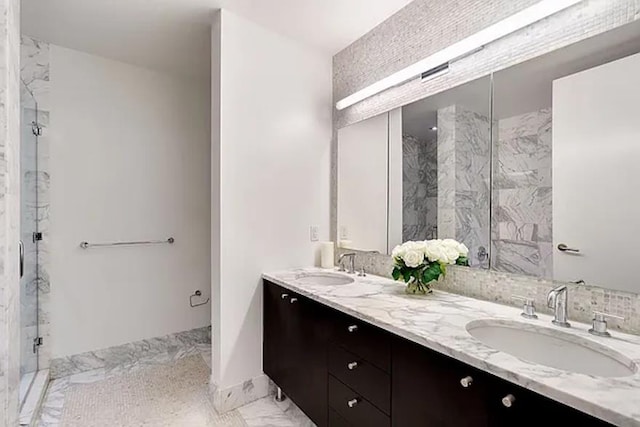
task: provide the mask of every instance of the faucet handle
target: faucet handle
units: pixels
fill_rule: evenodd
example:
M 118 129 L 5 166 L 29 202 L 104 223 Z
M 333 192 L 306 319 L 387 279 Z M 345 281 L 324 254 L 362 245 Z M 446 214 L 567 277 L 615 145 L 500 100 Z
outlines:
M 536 314 L 534 300 L 531 298 L 518 295 L 512 295 L 513 300 L 514 299 L 523 301 L 523 311 L 521 314 L 522 317 L 529 319 L 537 319 L 538 317 Z
M 607 329 L 607 323 L 606 319 L 609 318 L 615 319 L 623 321 L 626 318 L 619 316 L 610 314 L 598 311 L 593 311 L 594 318 L 593 319 L 592 327 L 587 331 L 593 335 L 605 337 L 610 337 L 611 335 Z
M 366 277 L 366 273 L 365 268 L 363 265 L 357 275 L 360 277 Z

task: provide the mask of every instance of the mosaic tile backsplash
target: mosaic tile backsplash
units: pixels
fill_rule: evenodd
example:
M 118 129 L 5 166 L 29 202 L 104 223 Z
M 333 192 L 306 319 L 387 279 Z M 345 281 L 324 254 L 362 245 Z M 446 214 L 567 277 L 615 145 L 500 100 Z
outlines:
M 612 319 L 608 321 L 610 329 L 640 335 L 640 294 L 571 283 L 558 282 L 546 279 L 494 271 L 452 266 L 448 270 L 448 276 L 436 285 L 436 289 L 497 303 L 514 306 L 520 306 L 522 302 L 512 299 L 516 295 L 533 298 L 537 311 L 544 313 L 553 313 L 546 305 L 547 293 L 554 287 L 565 284 L 569 287 L 569 319 L 586 324 L 592 323 L 593 311 L 601 311 L 623 317 L 623 321 Z M 392 260 L 388 255 L 360 252 L 356 251 L 356 267 L 359 271 L 363 266 L 367 273 L 391 278 Z M 344 249 L 338 249 L 337 256 L 344 252 Z

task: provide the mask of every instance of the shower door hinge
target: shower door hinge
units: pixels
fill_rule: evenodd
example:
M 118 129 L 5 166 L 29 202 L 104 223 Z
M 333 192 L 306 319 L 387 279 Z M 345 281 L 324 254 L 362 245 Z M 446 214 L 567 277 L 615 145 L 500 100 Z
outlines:
M 42 232 L 34 232 L 33 235 L 33 240 L 34 244 L 35 242 L 43 240 L 43 237 Z
M 37 353 L 37 348 L 43 345 L 43 339 L 42 337 L 38 337 L 34 339 L 33 346 L 33 353 Z

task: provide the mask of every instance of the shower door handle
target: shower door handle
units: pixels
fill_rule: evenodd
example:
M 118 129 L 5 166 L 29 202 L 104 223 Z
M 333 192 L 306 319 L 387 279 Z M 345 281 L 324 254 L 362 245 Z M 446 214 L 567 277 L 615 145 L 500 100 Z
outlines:
M 24 274 L 24 244 L 22 240 L 20 240 L 19 243 L 19 252 L 20 262 L 19 266 L 20 274 L 20 278 L 22 278 Z

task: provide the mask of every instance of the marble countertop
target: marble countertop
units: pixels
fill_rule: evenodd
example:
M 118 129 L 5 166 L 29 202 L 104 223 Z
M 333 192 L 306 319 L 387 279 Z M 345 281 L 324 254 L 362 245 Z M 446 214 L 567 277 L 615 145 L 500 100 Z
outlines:
M 618 426 L 640 426 L 640 371 L 631 376 L 616 378 L 597 377 L 565 371 L 529 362 L 492 348 L 480 342 L 467 332 L 466 326 L 470 321 L 482 319 L 508 320 L 554 329 L 551 316 L 538 313 L 539 320 L 522 319 L 520 309 L 435 290 L 432 294 L 425 296 L 409 296 L 404 293 L 404 285 L 389 279 L 371 275 L 362 278 L 350 275 L 356 282 L 350 284 L 335 286 L 302 284 L 295 279 L 302 274 L 333 271 L 316 268 L 305 268 L 262 274 L 265 279 L 414 342 L 464 362 L 468 364 Z M 596 337 L 588 333 L 589 325 L 572 322 L 572 327 L 561 331 L 595 342 L 623 354 L 640 366 L 640 336 L 623 334 L 614 331 L 611 338 Z

